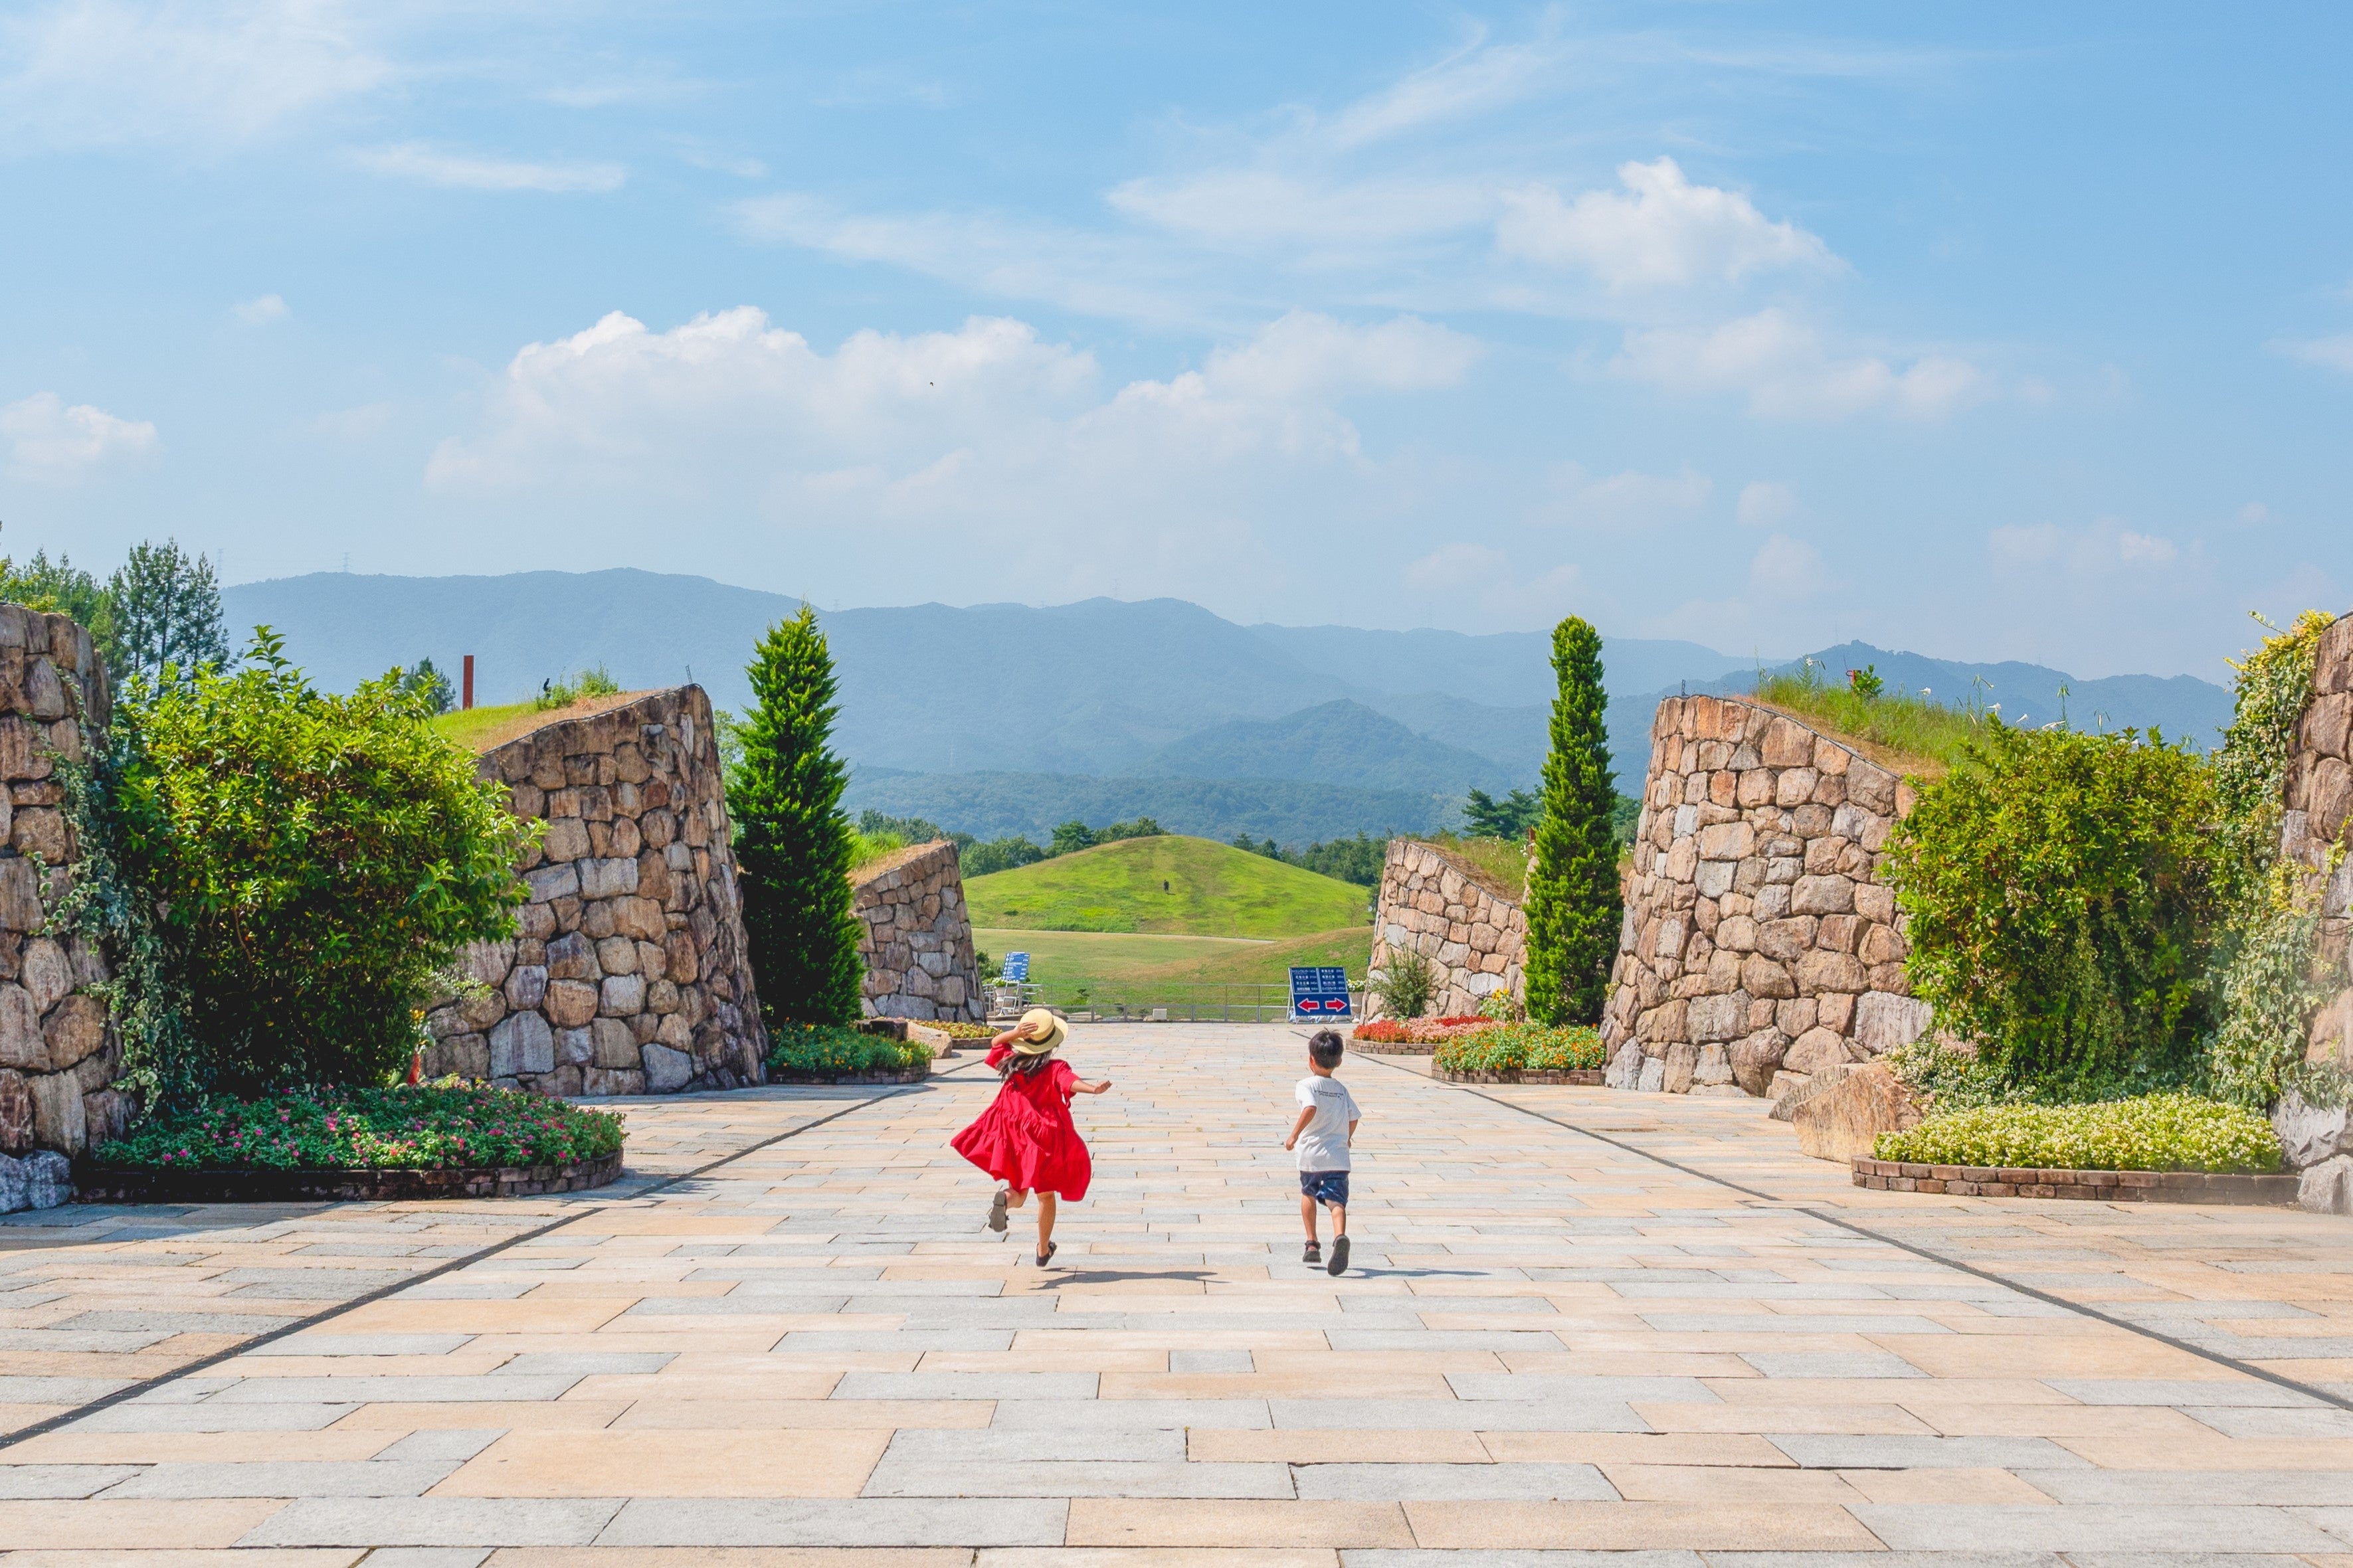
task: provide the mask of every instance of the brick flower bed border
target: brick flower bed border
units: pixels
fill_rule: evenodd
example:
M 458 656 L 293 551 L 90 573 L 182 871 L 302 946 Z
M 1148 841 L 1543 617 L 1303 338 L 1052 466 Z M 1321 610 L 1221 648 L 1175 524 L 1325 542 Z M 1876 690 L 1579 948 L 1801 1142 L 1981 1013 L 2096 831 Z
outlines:
M 76 1202 L 104 1204 L 168 1204 L 260 1203 L 525 1197 L 586 1190 L 607 1184 L 622 1173 L 624 1154 L 617 1151 L 588 1161 L 533 1166 L 424 1169 L 344 1170 L 245 1168 L 179 1169 L 79 1168 L 75 1172 Z
M 2294 1174 L 1992 1168 L 1892 1162 L 1857 1156 L 1852 1161 L 1853 1184 L 1869 1189 L 1977 1196 L 2228 1205 L 2295 1205 L 2299 1177 Z
M 1433 1055 L 1437 1047 L 1434 1043 L 1392 1042 L 1349 1039 L 1345 1043 L 1346 1049 L 1353 1053 L 1379 1055 Z
M 1444 1081 L 1460 1083 L 1599 1086 L 1604 1082 L 1603 1069 L 1546 1070 L 1504 1072 L 1439 1070 L 1434 1075 Z

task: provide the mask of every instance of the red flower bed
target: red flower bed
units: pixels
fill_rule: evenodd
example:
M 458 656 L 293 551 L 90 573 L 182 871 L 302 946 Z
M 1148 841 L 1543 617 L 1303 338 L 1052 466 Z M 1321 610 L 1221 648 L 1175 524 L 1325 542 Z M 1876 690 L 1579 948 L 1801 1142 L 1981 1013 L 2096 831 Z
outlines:
M 1352 1038 L 1370 1043 L 1437 1045 L 1481 1028 L 1491 1026 L 1494 1021 L 1474 1015 L 1407 1020 L 1379 1019 L 1358 1025 L 1352 1032 Z

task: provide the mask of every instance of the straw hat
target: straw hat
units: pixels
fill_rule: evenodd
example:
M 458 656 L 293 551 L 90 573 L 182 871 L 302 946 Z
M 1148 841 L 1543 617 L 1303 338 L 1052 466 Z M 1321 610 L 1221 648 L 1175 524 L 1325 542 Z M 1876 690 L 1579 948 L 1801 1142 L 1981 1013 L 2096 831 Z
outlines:
M 1041 1037 L 1017 1039 L 1010 1047 L 1015 1054 L 1022 1056 L 1039 1056 L 1050 1054 L 1060 1047 L 1066 1038 L 1067 1029 L 1063 1020 L 1047 1008 L 1032 1008 L 1024 1014 L 1017 1027 L 1027 1034 L 1033 1030 L 1042 1031 Z

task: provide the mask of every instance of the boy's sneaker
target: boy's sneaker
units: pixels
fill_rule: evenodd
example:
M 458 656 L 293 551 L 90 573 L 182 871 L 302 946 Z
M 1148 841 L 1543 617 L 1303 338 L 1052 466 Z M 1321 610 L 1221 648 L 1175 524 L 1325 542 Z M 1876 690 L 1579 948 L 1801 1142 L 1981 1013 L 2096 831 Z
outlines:
M 1305 1244 L 1302 1262 L 1308 1264 L 1316 1264 L 1323 1261 L 1319 1242 L 1310 1241 Z
M 1345 1235 L 1335 1237 L 1327 1268 L 1329 1274 L 1335 1277 L 1344 1273 L 1347 1267 L 1350 1247 L 1349 1239 Z

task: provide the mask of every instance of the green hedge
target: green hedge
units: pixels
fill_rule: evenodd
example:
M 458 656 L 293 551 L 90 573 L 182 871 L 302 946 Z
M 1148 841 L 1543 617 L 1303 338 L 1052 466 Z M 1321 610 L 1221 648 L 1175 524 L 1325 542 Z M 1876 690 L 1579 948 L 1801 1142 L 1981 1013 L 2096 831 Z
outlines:
M 1489 1073 L 1599 1069 L 1606 1062 L 1597 1027 L 1589 1026 L 1556 1026 L 1529 1023 L 1497 1025 L 1439 1043 L 1432 1061 L 1439 1071 Z
M 100 1167 L 142 1169 L 288 1169 L 329 1170 L 482 1168 L 574 1163 L 619 1151 L 625 1135 L 620 1114 L 581 1109 L 560 1100 L 450 1080 L 394 1089 L 296 1091 L 258 1099 L 215 1098 L 150 1118 L 126 1138 L 98 1147 L 92 1157 Z
M 839 1026 L 818 1025 L 784 1025 L 773 1030 L 766 1064 L 771 1073 L 823 1078 L 904 1072 L 932 1060 L 931 1047 L 921 1041 L 900 1041 Z
M 2016 1104 L 1980 1107 L 1929 1118 L 1912 1131 L 1880 1134 L 1873 1152 L 1883 1160 L 1964 1166 L 2130 1171 L 2275 1172 L 2281 1166 L 2281 1147 L 2269 1121 L 2242 1109 L 2185 1094 L 2167 1093 L 2114 1101 L 2055 1106 Z

